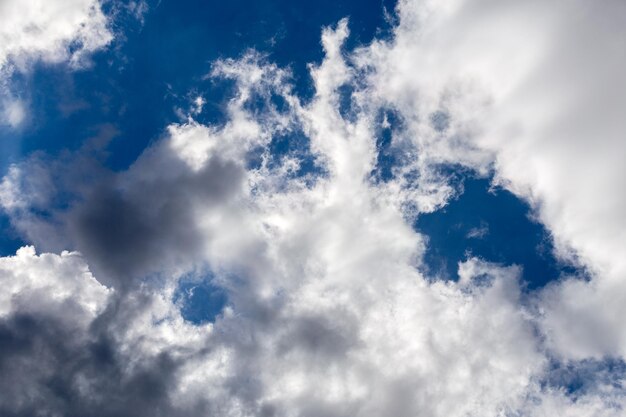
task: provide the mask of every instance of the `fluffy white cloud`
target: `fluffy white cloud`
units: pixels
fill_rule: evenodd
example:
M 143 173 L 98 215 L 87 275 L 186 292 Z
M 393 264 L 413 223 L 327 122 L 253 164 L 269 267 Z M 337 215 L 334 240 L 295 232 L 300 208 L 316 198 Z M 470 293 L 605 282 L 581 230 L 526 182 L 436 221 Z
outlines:
M 624 327 L 612 318 L 624 316 L 622 297 L 625 293 L 626 262 L 620 254 L 626 251 L 625 195 L 626 121 L 626 87 L 622 74 L 626 65 L 624 50 L 626 8 L 621 1 L 608 1 L 598 8 L 585 1 L 559 3 L 502 1 L 492 2 L 454 0 L 438 2 L 404 0 L 398 8 L 400 22 L 392 40 L 375 42 L 356 53 L 354 64 L 370 71 L 367 101 L 373 97 L 396 108 L 405 118 L 407 133 L 394 138 L 397 146 L 412 149 L 419 155 L 407 166 L 423 159 L 426 168 L 438 163 L 461 164 L 481 172 L 493 164 L 496 181 L 532 204 L 538 217 L 552 233 L 559 256 L 585 266 L 593 276 L 593 283 L 569 282 L 550 290 L 545 299 L 545 326 L 553 336 L 554 348 L 565 356 L 624 354 L 626 350 Z M 437 114 L 446 114 L 445 130 L 432 123 Z
M 0 301 L 0 316 L 5 317 L 18 312 L 22 314 L 44 314 L 82 325 L 86 325 L 101 312 L 106 303 L 109 290 L 96 281 L 79 253 L 64 252 L 60 255 L 46 253 L 37 256 L 32 246 L 20 248 L 15 256 L 0 258 L 0 282 L 3 288 Z
M 46 62 L 55 62 L 68 61 L 73 65 L 80 65 L 85 55 L 102 47 L 112 40 L 112 36 L 106 25 L 107 21 L 101 10 L 99 0 L 69 0 L 20 2 L 11 0 L 0 3 L 0 69 L 6 65 L 13 65 L 21 68 L 33 60 L 40 59 Z
M 26 2 L 18 0 L 5 0 L 0 3 L 0 123 L 16 128 L 26 119 L 26 110 L 22 92 L 13 91 L 9 81 L 13 71 L 26 72 L 33 62 L 57 63 L 64 62 L 75 68 L 84 66 L 89 54 L 104 47 L 114 38 L 107 25 L 107 19 L 101 9 L 101 2 L 97 0 L 35 0 Z

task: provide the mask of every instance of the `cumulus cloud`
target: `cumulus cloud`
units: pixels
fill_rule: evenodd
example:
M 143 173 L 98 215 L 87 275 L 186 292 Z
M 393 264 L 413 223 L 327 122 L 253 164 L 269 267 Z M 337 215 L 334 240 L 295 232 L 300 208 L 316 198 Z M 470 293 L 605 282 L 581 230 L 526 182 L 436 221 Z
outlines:
M 165 135 L 124 172 L 110 172 L 83 149 L 60 161 L 36 155 L 11 167 L 0 185 L 0 203 L 22 235 L 49 251 L 67 247 L 81 252 L 35 255 L 33 248 L 22 248 L 15 257 L 0 258 L 0 277 L 8 288 L 0 300 L 0 338 L 7 341 L 0 353 L 0 384 L 14 394 L 0 400 L 2 415 L 325 416 L 615 416 L 624 411 L 623 368 L 602 362 L 607 355 L 622 364 L 626 344 L 618 314 L 624 309 L 620 231 L 620 192 L 604 205 L 583 173 L 601 163 L 608 165 L 599 189 L 621 182 L 619 159 L 607 157 L 624 126 L 613 124 L 622 95 L 612 95 L 600 117 L 583 101 L 608 79 L 585 79 L 605 67 L 592 62 L 564 80 L 556 80 L 563 65 L 606 55 L 619 67 L 624 56 L 578 42 L 587 35 L 607 40 L 624 29 L 616 24 L 625 8 L 617 2 L 591 9 L 576 1 L 561 5 L 538 2 L 421 2 L 405 0 L 398 3 L 399 22 L 391 38 L 347 52 L 348 20 L 322 31 L 323 61 L 310 66 L 315 95 L 303 102 L 290 88 L 290 74 L 254 52 L 215 63 L 210 77 L 233 79 L 236 91 L 226 107 L 227 122 L 208 126 L 192 120 L 168 126 Z M 459 265 L 459 282 L 442 282 L 419 272 L 427 240 L 411 226 L 416 216 L 442 207 L 458 191 L 446 172 L 451 165 L 484 176 L 493 173 L 498 181 L 535 205 L 536 213 L 553 234 L 563 258 L 573 254 L 593 271 L 591 281 L 565 280 L 529 296 L 520 289 L 520 266 L 495 264 L 472 257 Z M 208 280 L 226 294 L 227 302 L 214 321 L 198 325 L 185 321 L 174 299 L 182 279 Z M 270 150 L 276 138 L 305 136 L 307 149 L 279 154 Z M 382 151 L 392 152 L 395 163 L 387 175 L 377 175 Z M 601 122 L 593 138 L 601 149 L 586 151 L 592 140 L 584 128 L 591 121 Z M 573 389 L 576 374 L 600 375 L 586 386 Z M 316 166 L 303 176 L 298 170 L 305 158 Z M 352 87 L 347 108 L 340 95 L 345 85 Z M 391 135 L 389 149 L 381 150 L 380 134 Z M 565 178 L 579 178 L 575 194 Z M 572 28 L 585 15 L 582 34 Z M 580 129 L 559 123 L 571 117 Z M 573 218 L 589 223 L 568 227 Z M 564 106 L 573 97 L 580 106 Z M 554 90 L 542 100 L 547 84 Z
M 625 252 L 624 195 L 624 144 L 626 97 L 621 73 L 626 66 L 624 21 L 626 12 L 623 2 L 612 1 L 595 8 L 584 1 L 547 4 L 543 2 L 477 2 L 452 0 L 444 2 L 401 1 L 398 10 L 400 23 L 392 40 L 376 42 L 356 53 L 356 64 L 373 69 L 370 94 L 395 105 L 405 118 L 411 143 L 425 159 L 466 165 L 480 171 L 485 168 L 484 155 L 492 163 L 497 182 L 531 203 L 538 217 L 551 231 L 560 257 L 586 266 L 594 275 L 594 283 L 569 282 L 551 290 L 545 322 L 554 337 L 554 348 L 574 357 L 577 345 L 598 342 L 596 350 L 589 345 L 586 354 L 624 354 L 623 326 L 616 324 L 603 334 L 618 333 L 612 342 L 597 339 L 595 323 L 608 323 L 624 314 L 619 299 L 626 289 L 620 283 L 626 273 L 623 258 L 615 254 Z M 573 328 L 563 325 L 577 314 L 576 336 L 556 334 Z M 434 128 L 432 122 L 440 114 L 446 114 L 446 129 Z M 588 300 L 589 309 L 572 300 Z
M 60 367 L 65 366 L 62 348 L 66 346 L 80 346 L 88 337 L 89 326 L 105 307 L 111 291 L 102 285 L 93 277 L 81 256 L 77 253 L 64 252 L 60 255 L 50 254 L 36 255 L 33 247 L 25 247 L 18 250 L 16 256 L 0 258 L 0 283 L 2 287 L 0 302 L 0 367 L 4 376 L 0 383 L 5 394 L 0 401 L 0 410 L 6 415 L 20 414 L 38 402 L 42 393 L 40 382 L 54 376 Z
M 88 320 L 96 317 L 102 310 L 108 294 L 108 290 L 97 282 L 78 253 L 64 252 L 60 255 L 48 254 L 37 256 L 33 247 L 22 247 L 14 257 L 0 258 L 0 266 L 3 290 L 0 315 L 4 317 L 17 313 L 24 314 L 39 314 L 43 313 L 50 316 L 56 316 L 67 321 L 80 323 L 83 318 Z

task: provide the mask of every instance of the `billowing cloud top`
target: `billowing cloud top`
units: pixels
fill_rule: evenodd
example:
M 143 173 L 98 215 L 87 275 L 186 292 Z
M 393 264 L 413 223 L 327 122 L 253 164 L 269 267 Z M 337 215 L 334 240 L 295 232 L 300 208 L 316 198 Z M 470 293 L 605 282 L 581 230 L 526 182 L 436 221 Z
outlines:
M 391 36 L 351 49 L 345 45 L 351 34 L 347 18 L 322 30 L 323 60 L 309 66 L 314 94 L 305 98 L 298 94 L 290 71 L 251 49 L 237 58 L 214 61 L 208 78 L 233 85 L 223 121 L 205 124 L 195 119 L 206 101 L 195 97 L 191 111 L 164 131 L 127 170 L 106 169 L 93 142 L 57 157 L 36 153 L 11 166 L 0 184 L 0 203 L 22 238 L 33 244 L 0 261 L 0 393 L 0 415 L 13 416 L 429 416 L 621 416 L 626 406 L 623 380 L 626 370 L 626 260 L 625 178 L 626 86 L 622 79 L 626 64 L 626 4 L 617 0 L 594 5 L 582 0 L 557 3 L 538 1 L 399 1 Z M 586 269 L 587 277 L 565 276 L 543 288 L 527 292 L 521 277 L 522 266 L 497 264 L 471 255 L 458 265 L 458 281 L 441 280 L 423 268 L 428 238 L 413 227 L 419 217 L 441 209 L 460 191 L 449 170 L 490 178 L 530 204 L 534 215 L 550 231 L 558 258 Z M 79 61 L 81 55 L 105 46 L 111 38 L 98 3 L 87 1 L 41 3 L 40 8 L 10 1 L 0 4 L 12 26 L 0 26 L 0 64 L 34 59 Z M 204 320 L 188 320 L 183 304 L 201 290 L 220 295 L 207 298 L 203 307 L 216 313 Z M 488 238 L 489 228 L 474 229 L 474 238 Z M 391 137 L 384 151 L 379 139 L 383 133 Z M 383 153 L 391 167 L 381 175 Z M 281 141 L 300 144 L 286 150 Z

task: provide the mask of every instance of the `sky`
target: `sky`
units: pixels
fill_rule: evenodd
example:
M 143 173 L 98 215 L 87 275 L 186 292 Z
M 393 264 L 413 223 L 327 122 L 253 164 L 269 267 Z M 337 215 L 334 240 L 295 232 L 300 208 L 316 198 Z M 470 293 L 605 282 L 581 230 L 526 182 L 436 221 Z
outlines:
M 231 1 L 195 0 L 0 0 L 0 416 L 325 417 L 423 416 L 428 417 L 619 417 L 626 412 L 626 84 L 626 3 L 622 1 L 408 0 Z

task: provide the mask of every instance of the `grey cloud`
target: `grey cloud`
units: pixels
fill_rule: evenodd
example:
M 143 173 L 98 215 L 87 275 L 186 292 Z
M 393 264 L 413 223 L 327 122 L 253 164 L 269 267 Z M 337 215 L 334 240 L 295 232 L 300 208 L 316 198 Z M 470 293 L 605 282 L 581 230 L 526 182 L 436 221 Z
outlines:
M 201 252 L 205 238 L 195 222 L 202 212 L 226 203 L 241 189 L 244 173 L 243 167 L 232 161 L 213 156 L 199 171 L 194 171 L 181 160 L 157 150 L 132 173 L 124 172 L 115 174 L 103 168 L 99 159 L 100 149 L 93 150 L 89 143 L 85 148 L 56 160 L 40 155 L 35 155 L 14 169 L 13 177 L 3 183 L 3 204 L 17 230 L 38 248 L 49 251 L 78 250 L 84 254 L 100 280 L 122 286 L 127 280 L 167 268 L 173 264 L 183 265 L 193 261 L 195 255 Z M 68 203 L 59 204 L 63 198 L 70 198 L 69 208 L 64 208 Z
M 237 194 L 243 179 L 243 168 L 234 162 L 215 157 L 210 158 L 200 170 L 193 170 L 178 158 L 156 150 L 146 157 L 132 173 L 113 174 L 102 169 L 96 161 L 85 159 L 80 153 L 66 165 L 56 162 L 48 165 L 37 158 L 38 174 L 54 179 L 55 188 L 35 187 L 35 207 L 29 206 L 33 196 L 24 195 L 24 204 L 11 213 L 15 220 L 29 220 L 21 224 L 36 239 L 50 238 L 38 234 L 39 228 L 30 227 L 53 219 L 60 245 L 80 250 L 99 280 L 115 287 L 104 309 L 85 331 L 87 300 L 75 308 L 73 298 L 56 302 L 54 293 L 66 291 L 63 286 L 53 286 L 49 277 L 37 278 L 39 270 L 33 270 L 31 279 L 44 289 L 25 287 L 11 299 L 12 314 L 0 318 L 0 389 L 5 393 L 0 400 L 0 415 L 17 417 L 39 415 L 112 417 L 153 416 L 181 417 L 206 415 L 209 403 L 201 398 L 179 406 L 172 405 L 170 394 L 178 379 L 179 368 L 189 356 L 174 359 L 167 349 L 153 356 L 142 356 L 130 367 L 129 352 L 120 351 L 120 339 L 132 331 L 143 313 L 152 307 L 154 296 L 136 290 L 136 278 L 152 272 L 161 272 L 173 265 L 190 264 L 201 250 L 205 239 L 196 225 L 198 215 L 227 202 Z M 43 220 L 37 217 L 38 207 L 47 204 L 66 189 L 74 190 L 78 199 L 68 210 L 54 209 Z M 49 259 L 67 262 L 55 255 L 38 258 L 32 252 L 7 262 L 7 272 L 16 267 L 13 279 L 20 279 L 19 262 L 38 260 L 43 270 Z M 82 263 L 77 263 L 78 270 L 66 269 L 59 273 L 76 273 L 76 282 L 81 280 Z M 34 310 L 23 303 L 38 299 L 38 307 Z M 58 283 L 67 282 L 67 277 L 59 276 Z M 37 178 L 27 178 L 39 185 Z
M 115 281 L 160 270 L 166 262 L 187 262 L 202 249 L 202 236 L 195 223 L 197 205 L 208 208 L 226 200 L 236 192 L 243 177 L 243 169 L 232 162 L 212 158 L 197 174 L 185 167 L 181 167 L 182 173 L 172 178 L 157 178 L 133 184 L 131 188 L 121 190 L 114 182 L 105 184 L 94 189 L 79 206 L 68 214 L 69 229 L 79 248 L 98 270 L 103 271 Z
M 294 319 L 287 323 L 287 331 L 278 346 L 278 354 L 286 354 L 299 351 L 316 359 L 314 363 L 322 363 L 326 365 L 334 361 L 343 359 L 351 347 L 354 347 L 358 336 L 355 331 L 356 327 L 356 318 L 349 320 L 339 312 L 315 316 L 306 316 Z
M 135 183 L 129 188 L 121 189 L 115 181 L 103 184 L 91 191 L 84 201 L 67 215 L 71 236 L 76 242 L 76 246 L 98 270 L 103 271 L 115 280 L 121 280 L 159 270 L 169 262 L 187 262 L 202 249 L 203 237 L 195 224 L 197 204 L 207 208 L 225 201 L 237 191 L 243 178 L 243 169 L 232 162 L 216 158 L 211 159 L 197 174 L 181 164 L 180 174 L 170 178 L 157 178 Z
M 99 417 L 122 417 L 155 416 L 181 417 L 201 415 L 204 406 L 201 402 L 177 408 L 172 405 L 168 395 L 176 379 L 179 363 L 167 353 L 160 354 L 152 358 L 143 358 L 141 364 L 131 369 L 111 334 L 99 326 L 91 330 L 89 335 L 77 334 L 59 321 L 50 319 L 41 315 L 17 314 L 0 320 L 0 386 L 3 394 L 0 398 L 0 416 L 60 415 L 70 417 L 88 416 Z

